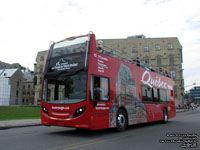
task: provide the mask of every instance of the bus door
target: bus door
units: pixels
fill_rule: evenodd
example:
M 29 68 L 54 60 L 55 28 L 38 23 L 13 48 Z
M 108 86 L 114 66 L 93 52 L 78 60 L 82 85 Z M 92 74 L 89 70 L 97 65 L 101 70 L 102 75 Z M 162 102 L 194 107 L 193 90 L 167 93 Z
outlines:
M 110 95 L 109 78 L 101 76 L 93 75 L 91 75 L 90 86 L 90 100 L 94 102 L 93 113 L 95 127 L 96 129 L 103 128 L 108 128 L 109 126 L 109 111 L 111 106 L 110 99 Z

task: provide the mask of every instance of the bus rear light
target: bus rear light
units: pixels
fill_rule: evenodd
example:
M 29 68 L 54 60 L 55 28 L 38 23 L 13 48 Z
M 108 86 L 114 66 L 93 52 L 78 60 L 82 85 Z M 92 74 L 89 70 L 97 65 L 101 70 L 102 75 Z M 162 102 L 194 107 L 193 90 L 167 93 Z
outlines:
M 49 115 L 47 108 L 46 109 L 43 105 L 42 107 L 42 111 L 47 115 Z
M 75 112 L 73 116 L 73 118 L 77 117 L 84 113 L 84 112 L 86 108 L 86 106 L 85 106 L 78 108 Z

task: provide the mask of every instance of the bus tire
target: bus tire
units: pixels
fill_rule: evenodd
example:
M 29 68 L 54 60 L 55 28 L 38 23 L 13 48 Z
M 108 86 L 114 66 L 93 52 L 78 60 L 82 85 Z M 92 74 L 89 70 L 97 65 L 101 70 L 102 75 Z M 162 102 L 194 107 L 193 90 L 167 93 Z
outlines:
M 117 131 L 124 131 L 126 128 L 128 123 L 127 116 L 124 110 L 122 109 L 120 109 L 117 114 L 116 123 L 117 121 Z
M 164 109 L 163 112 L 163 123 L 167 123 L 168 121 L 168 113 L 167 109 Z

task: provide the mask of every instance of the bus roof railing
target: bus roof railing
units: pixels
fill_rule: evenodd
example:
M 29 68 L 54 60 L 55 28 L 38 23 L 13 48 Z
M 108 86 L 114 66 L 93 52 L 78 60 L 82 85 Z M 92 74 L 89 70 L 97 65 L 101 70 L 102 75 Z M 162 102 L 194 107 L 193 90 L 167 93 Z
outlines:
M 172 76 L 171 77 L 171 72 L 166 71 L 164 72 L 163 73 L 162 68 L 159 68 L 159 70 L 154 69 L 151 64 L 149 67 L 149 64 L 141 64 L 140 59 L 139 61 L 139 57 L 135 57 L 135 58 L 128 55 L 118 50 L 110 48 L 111 47 L 106 46 L 103 42 L 104 41 L 97 41 L 97 51 L 104 54 L 112 57 L 115 58 L 119 59 L 125 62 L 127 62 L 131 64 L 133 64 L 139 67 L 144 68 L 165 76 L 171 78 Z

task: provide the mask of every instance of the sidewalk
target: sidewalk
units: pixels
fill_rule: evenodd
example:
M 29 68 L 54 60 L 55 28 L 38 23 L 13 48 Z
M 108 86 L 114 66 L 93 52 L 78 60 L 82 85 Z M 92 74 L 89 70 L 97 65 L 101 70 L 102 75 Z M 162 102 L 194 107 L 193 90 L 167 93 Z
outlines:
M 27 119 L 23 120 L 12 120 L 4 121 L 0 121 L 0 130 L 5 129 L 13 128 L 22 127 L 34 126 L 38 126 L 41 125 L 41 119 Z
M 176 113 L 185 112 L 189 110 L 190 109 L 176 109 Z

